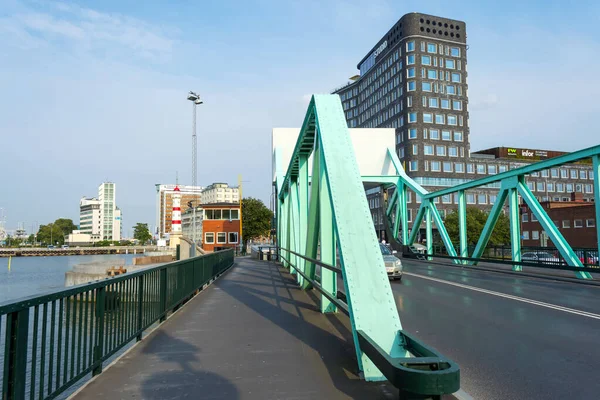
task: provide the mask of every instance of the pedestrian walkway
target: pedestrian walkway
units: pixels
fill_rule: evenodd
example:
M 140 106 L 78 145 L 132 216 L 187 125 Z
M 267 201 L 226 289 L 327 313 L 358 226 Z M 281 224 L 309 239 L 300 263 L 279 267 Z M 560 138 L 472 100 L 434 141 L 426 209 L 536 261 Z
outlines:
M 386 382 L 366 382 L 357 376 L 357 363 L 347 316 L 322 315 L 317 308 L 317 297 L 298 288 L 293 277 L 277 264 L 257 261 L 244 257 L 237 259 L 233 268 L 192 300 L 113 365 L 92 381 L 74 396 L 77 400 L 100 399 L 286 399 L 397 399 L 398 390 Z

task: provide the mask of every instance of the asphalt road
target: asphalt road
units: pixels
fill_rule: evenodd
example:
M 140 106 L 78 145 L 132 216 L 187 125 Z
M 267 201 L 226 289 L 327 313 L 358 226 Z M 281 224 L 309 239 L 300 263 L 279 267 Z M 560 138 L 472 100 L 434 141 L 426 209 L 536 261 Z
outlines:
M 446 356 L 458 362 L 461 368 L 461 388 L 475 399 L 600 399 L 600 287 L 481 271 L 425 263 L 402 259 L 405 273 L 402 282 L 391 282 L 403 327 Z

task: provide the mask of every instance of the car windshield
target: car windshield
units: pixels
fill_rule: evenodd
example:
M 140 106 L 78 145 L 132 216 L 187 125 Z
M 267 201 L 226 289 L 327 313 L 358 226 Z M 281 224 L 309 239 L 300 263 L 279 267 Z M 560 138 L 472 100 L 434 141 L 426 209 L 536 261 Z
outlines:
M 551 254 L 543 252 L 541 252 L 537 254 L 539 258 L 553 258 L 555 257 Z
M 391 255 L 392 253 L 390 249 L 384 245 L 382 244 L 380 244 L 381 251 L 383 255 Z

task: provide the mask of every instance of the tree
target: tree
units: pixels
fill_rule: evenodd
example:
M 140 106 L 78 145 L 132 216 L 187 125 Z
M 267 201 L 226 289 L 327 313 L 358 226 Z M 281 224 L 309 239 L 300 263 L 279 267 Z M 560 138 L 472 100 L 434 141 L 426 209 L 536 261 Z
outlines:
M 476 245 L 482 232 L 488 217 L 490 214 L 475 207 L 468 207 L 466 215 L 467 225 L 467 241 L 468 245 Z M 510 223 L 508 217 L 501 213 L 490 237 L 488 245 L 502 245 L 510 243 Z M 444 224 L 452 241 L 455 245 L 459 245 L 459 235 L 458 212 L 455 211 L 447 215 L 444 221 Z
M 27 240 L 27 242 L 33 245 L 35 240 L 35 236 L 32 234 L 30 234 Z
M 55 221 L 47 225 L 41 225 L 37 235 L 39 243 L 40 242 L 43 244 L 51 244 L 53 245 L 57 243 L 60 245 L 64 244 L 64 238 L 74 230 L 77 229 L 72 220 L 64 218 L 60 218 Z
M 250 197 L 242 199 L 242 221 L 244 248 L 248 241 L 256 238 L 269 236 L 273 215 L 272 211 L 267 208 L 261 200 Z
M 134 238 L 138 240 L 141 244 L 145 244 L 147 242 L 152 238 L 152 236 L 149 231 L 148 224 L 146 223 L 137 223 L 134 227 Z

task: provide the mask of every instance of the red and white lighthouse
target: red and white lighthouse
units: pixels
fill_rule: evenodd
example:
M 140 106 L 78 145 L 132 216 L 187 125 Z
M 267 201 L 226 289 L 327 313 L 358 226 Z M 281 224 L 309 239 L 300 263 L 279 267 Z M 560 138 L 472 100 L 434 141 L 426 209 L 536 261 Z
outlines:
M 180 243 L 180 239 L 182 234 L 181 217 L 181 196 L 179 187 L 175 185 L 174 192 L 172 197 L 173 201 L 172 212 L 172 221 L 170 239 L 170 247 L 174 248 Z

